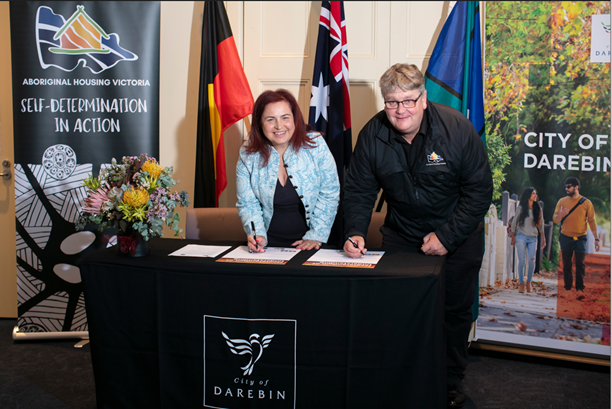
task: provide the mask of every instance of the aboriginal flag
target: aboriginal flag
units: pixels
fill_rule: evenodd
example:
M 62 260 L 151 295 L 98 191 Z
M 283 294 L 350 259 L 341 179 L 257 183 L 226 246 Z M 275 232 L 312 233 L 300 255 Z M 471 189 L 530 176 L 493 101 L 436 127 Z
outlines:
M 227 181 L 223 133 L 227 128 L 252 112 L 254 102 L 247 79 L 241 64 L 223 2 L 206 1 L 204 7 L 198 117 L 194 207 L 218 207 L 218 198 L 227 185 Z

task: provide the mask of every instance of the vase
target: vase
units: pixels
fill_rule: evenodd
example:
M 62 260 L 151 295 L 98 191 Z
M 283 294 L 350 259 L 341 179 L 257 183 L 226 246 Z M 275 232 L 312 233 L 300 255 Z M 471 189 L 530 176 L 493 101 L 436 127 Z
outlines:
M 149 241 L 143 239 L 142 235 L 138 233 L 132 234 L 117 234 L 117 254 L 129 257 L 139 257 L 148 256 L 150 253 L 150 246 Z

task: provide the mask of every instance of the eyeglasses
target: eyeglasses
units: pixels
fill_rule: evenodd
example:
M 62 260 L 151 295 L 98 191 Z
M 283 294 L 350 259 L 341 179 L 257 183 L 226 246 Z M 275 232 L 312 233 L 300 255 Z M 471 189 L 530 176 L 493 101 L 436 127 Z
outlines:
M 399 103 L 401 102 L 402 106 L 407 109 L 415 107 L 417 102 L 423 94 L 423 92 L 421 92 L 421 94 L 415 99 L 408 99 L 403 101 L 385 101 L 384 103 L 386 108 L 389 109 L 396 109 L 399 107 Z
M 569 189 L 575 186 L 571 185 L 565 185 L 565 189 Z

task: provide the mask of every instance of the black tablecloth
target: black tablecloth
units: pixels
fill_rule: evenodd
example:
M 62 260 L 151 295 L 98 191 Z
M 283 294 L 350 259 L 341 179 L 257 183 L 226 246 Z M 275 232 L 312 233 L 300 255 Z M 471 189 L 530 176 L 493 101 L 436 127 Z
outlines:
M 191 243 L 204 243 L 191 240 L 151 239 L 151 256 L 140 258 L 121 257 L 111 248 L 88 256 L 81 267 L 88 321 L 98 406 L 133 408 L 196 408 L 201 407 L 236 408 L 432 408 L 446 406 L 445 357 L 443 335 L 443 258 L 407 253 L 387 252 L 374 269 L 302 266 L 315 251 L 302 251 L 284 266 L 217 262 L 208 258 L 167 257 L 169 253 Z M 249 341 L 252 353 L 240 354 Z

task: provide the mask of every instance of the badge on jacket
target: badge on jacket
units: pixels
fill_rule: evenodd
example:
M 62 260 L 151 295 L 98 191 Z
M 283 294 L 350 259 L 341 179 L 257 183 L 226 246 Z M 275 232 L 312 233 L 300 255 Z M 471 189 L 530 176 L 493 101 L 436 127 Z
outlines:
M 442 165 L 446 164 L 443 158 L 434 152 L 430 153 L 432 154 L 427 155 L 428 162 L 430 162 L 426 165 Z

